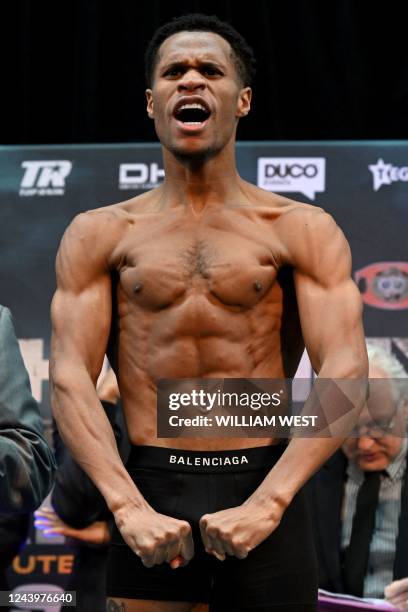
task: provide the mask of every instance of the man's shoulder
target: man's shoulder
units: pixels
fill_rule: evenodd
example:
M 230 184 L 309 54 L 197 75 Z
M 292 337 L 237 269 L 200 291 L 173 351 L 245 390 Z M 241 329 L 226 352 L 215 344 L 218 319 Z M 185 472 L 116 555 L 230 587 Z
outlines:
M 324 218 L 331 218 L 329 214 L 322 207 L 288 198 L 279 194 L 265 190 L 252 184 L 251 186 L 254 199 L 257 205 L 265 207 L 272 210 L 277 213 L 278 218 L 283 221 L 289 221 L 292 223 L 305 223 Z
M 148 211 L 152 204 L 153 199 L 152 192 L 147 192 L 127 200 L 87 210 L 76 215 L 68 227 L 80 230 L 83 232 L 92 234 L 108 227 L 111 233 L 115 228 L 120 229 L 134 221 L 135 215 L 141 214 Z
M 321 207 L 290 200 L 282 207 L 282 212 L 278 217 L 275 226 L 275 228 L 282 242 L 288 248 L 290 252 L 298 252 L 302 255 L 311 255 L 311 248 L 316 253 L 325 252 L 328 248 L 332 249 L 333 245 L 342 245 L 346 242 L 343 233 L 332 216 Z
M 280 198 L 282 201 L 280 205 L 281 213 L 279 220 L 281 226 L 287 226 L 298 229 L 296 230 L 315 231 L 334 223 L 332 216 L 325 211 L 323 207 L 318 206 L 285 198 Z
M 76 215 L 69 224 L 68 229 L 74 230 L 84 235 L 92 234 L 109 225 L 112 230 L 112 223 L 114 226 L 123 222 L 126 214 L 123 208 L 123 203 L 119 203 L 117 204 L 107 205 L 97 208 L 87 210 Z

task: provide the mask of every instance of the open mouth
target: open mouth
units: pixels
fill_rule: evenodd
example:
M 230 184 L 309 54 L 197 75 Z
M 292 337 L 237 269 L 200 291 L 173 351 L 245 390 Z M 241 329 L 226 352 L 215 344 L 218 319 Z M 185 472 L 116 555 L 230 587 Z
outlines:
M 199 103 L 187 103 L 182 105 L 176 110 L 175 115 L 176 119 L 182 123 L 187 126 L 200 126 L 210 117 L 211 113 L 205 106 Z

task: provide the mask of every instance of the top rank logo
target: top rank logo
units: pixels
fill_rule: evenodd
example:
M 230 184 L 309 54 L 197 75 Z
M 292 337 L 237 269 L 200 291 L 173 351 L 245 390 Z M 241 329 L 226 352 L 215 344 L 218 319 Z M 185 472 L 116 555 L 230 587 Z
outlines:
M 373 175 L 373 187 L 374 191 L 378 191 L 382 185 L 389 185 L 395 182 L 408 182 L 408 167 L 398 167 L 391 164 L 384 163 L 383 159 L 379 158 L 376 164 L 367 166 Z
M 284 157 L 282 158 L 258 158 L 258 178 L 257 185 L 264 189 L 275 192 L 297 192 L 302 193 L 314 201 L 316 192 L 323 192 L 325 189 L 325 158 Z
M 67 160 L 43 160 L 39 161 L 25 161 L 21 164 L 25 171 L 20 187 L 19 196 L 25 196 L 64 195 L 65 191 L 65 180 L 71 171 L 72 167 L 72 163 Z

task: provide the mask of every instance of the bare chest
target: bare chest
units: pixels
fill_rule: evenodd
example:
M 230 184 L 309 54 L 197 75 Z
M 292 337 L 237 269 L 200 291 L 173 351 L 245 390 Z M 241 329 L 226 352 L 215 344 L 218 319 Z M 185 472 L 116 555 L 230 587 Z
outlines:
M 160 224 L 156 227 L 152 224 L 150 228 L 146 227 L 130 232 L 123 241 L 121 263 L 118 269 L 121 290 L 127 298 L 144 309 L 159 310 L 195 297 L 205 297 L 212 301 L 236 308 L 250 308 L 269 294 L 275 283 L 277 272 L 272 251 L 267 237 L 255 227 L 227 228 L 205 224 L 195 227 L 190 224 L 180 224 L 176 226 Z

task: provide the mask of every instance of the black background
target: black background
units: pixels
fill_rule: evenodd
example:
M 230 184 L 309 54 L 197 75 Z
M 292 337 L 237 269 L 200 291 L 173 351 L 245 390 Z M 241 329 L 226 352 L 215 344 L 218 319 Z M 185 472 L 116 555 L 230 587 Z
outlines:
M 151 0 L 147 2 L 132 0 L 43 0 L 6 0 L 0 7 L 2 110 L 0 142 L 4 144 L 156 141 L 153 126 L 145 113 L 143 66 L 144 49 L 154 30 L 173 16 L 196 11 L 217 15 L 228 21 L 242 33 L 254 49 L 258 60 L 258 73 L 254 86 L 254 101 L 251 115 L 241 122 L 237 138 L 244 140 L 408 139 L 408 71 L 406 47 L 407 5 L 396 1 L 372 2 L 361 0 L 258 0 L 239 2 L 235 0 L 202 1 L 198 0 Z

